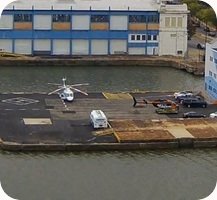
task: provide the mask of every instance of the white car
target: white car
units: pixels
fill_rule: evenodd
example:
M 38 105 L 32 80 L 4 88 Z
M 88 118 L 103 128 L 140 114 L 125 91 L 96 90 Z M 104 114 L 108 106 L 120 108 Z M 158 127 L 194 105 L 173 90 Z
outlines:
M 179 91 L 181 92 L 175 92 L 174 95 L 175 99 L 179 98 L 177 97 L 183 97 L 190 96 L 188 97 L 193 96 L 193 93 L 190 91 Z
M 209 115 L 211 119 L 212 118 L 217 118 L 217 111 L 213 113 L 212 113 Z

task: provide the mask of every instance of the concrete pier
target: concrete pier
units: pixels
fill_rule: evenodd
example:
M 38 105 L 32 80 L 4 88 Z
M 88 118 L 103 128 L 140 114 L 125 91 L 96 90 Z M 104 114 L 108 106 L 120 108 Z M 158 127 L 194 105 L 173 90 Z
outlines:
M 5 150 L 18 151 L 79 151 L 102 150 L 123 150 L 146 149 L 169 148 L 188 148 L 217 147 L 217 127 L 216 119 L 205 118 L 201 119 L 182 119 L 182 113 L 194 110 L 209 115 L 209 113 L 216 111 L 217 105 L 210 105 L 206 108 L 185 108 L 180 105 L 179 114 L 156 114 L 154 105 L 150 104 L 133 108 L 133 96 L 137 98 L 145 98 L 150 101 L 155 99 L 164 98 L 173 100 L 173 96 L 171 92 L 140 92 L 138 93 L 90 93 L 87 97 L 75 92 L 75 98 L 74 102 L 64 104 L 58 96 L 54 94 L 49 96 L 46 94 L 30 94 L 20 93 L 0 94 L 0 147 Z M 100 109 L 104 111 L 109 120 L 110 127 L 106 129 L 93 129 L 89 120 L 89 115 L 92 109 Z

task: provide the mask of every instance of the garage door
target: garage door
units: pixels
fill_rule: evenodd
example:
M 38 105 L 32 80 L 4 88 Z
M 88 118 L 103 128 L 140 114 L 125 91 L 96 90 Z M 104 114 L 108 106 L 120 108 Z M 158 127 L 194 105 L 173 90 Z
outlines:
M 0 51 L 8 52 L 12 53 L 13 49 L 12 51 L 12 40 L 8 39 L 0 39 Z
M 15 39 L 14 50 L 15 48 L 15 53 L 22 54 L 27 54 L 25 55 L 32 54 L 32 42 L 31 40 L 27 40 L 17 39 L 16 41 Z
M 89 53 L 89 41 L 87 40 L 72 40 L 72 54 L 77 55 L 88 55 Z
M 125 40 L 110 40 L 110 53 L 113 54 L 121 54 L 127 52 L 127 41 Z
M 145 48 L 136 48 L 132 47 L 128 49 L 128 53 L 132 55 L 145 55 Z
M 70 55 L 70 40 L 64 40 L 58 39 L 60 40 L 53 40 L 53 55 Z
M 34 41 L 34 55 L 50 55 L 51 53 L 51 40 L 47 39 L 37 39 L 35 40 Z
M 91 54 L 94 55 L 107 55 L 108 53 L 108 40 L 92 40 L 91 43 Z

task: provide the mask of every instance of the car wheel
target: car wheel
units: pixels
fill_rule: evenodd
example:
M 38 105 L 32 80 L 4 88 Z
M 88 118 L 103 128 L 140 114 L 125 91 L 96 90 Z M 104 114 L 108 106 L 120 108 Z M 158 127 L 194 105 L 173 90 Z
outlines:
M 191 106 L 192 105 L 188 104 L 187 107 L 190 108 Z

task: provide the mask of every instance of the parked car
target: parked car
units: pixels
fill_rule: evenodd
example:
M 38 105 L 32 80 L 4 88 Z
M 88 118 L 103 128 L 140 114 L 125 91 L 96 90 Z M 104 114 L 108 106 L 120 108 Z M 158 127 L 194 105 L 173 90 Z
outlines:
M 160 107 L 156 109 L 156 113 L 161 114 L 178 114 L 179 110 L 178 112 L 178 108 L 166 107 L 162 108 L 164 107 L 160 108 Z
M 198 43 L 197 46 L 198 49 L 205 49 L 205 45 L 200 43 Z
M 193 26 L 196 27 L 200 27 L 200 21 L 192 21 Z
M 195 98 L 191 99 L 186 99 L 182 101 L 182 105 L 186 107 L 190 107 L 188 108 L 193 107 L 201 107 L 206 108 L 207 106 L 207 102 L 203 100 L 199 99 L 193 99 Z
M 207 32 L 211 32 L 210 31 L 209 27 L 206 26 L 206 28 L 205 26 L 203 30 Z
M 179 97 L 189 96 L 193 96 L 193 95 L 192 91 L 182 91 L 178 92 L 175 92 L 174 94 L 174 98 L 177 99 Z
M 207 116 L 201 113 L 199 113 L 192 111 L 191 112 L 187 112 L 183 114 L 183 118 L 204 118 Z
M 209 117 L 212 118 L 217 118 L 217 111 L 213 113 L 210 113 Z
M 208 36 L 215 37 L 216 36 L 216 32 L 212 31 L 208 33 Z
M 182 104 L 183 100 L 190 99 L 194 99 L 199 100 L 197 99 L 201 100 L 202 98 L 199 96 L 191 95 L 187 95 L 185 96 L 180 96 L 176 98 L 176 100 L 177 102 Z

